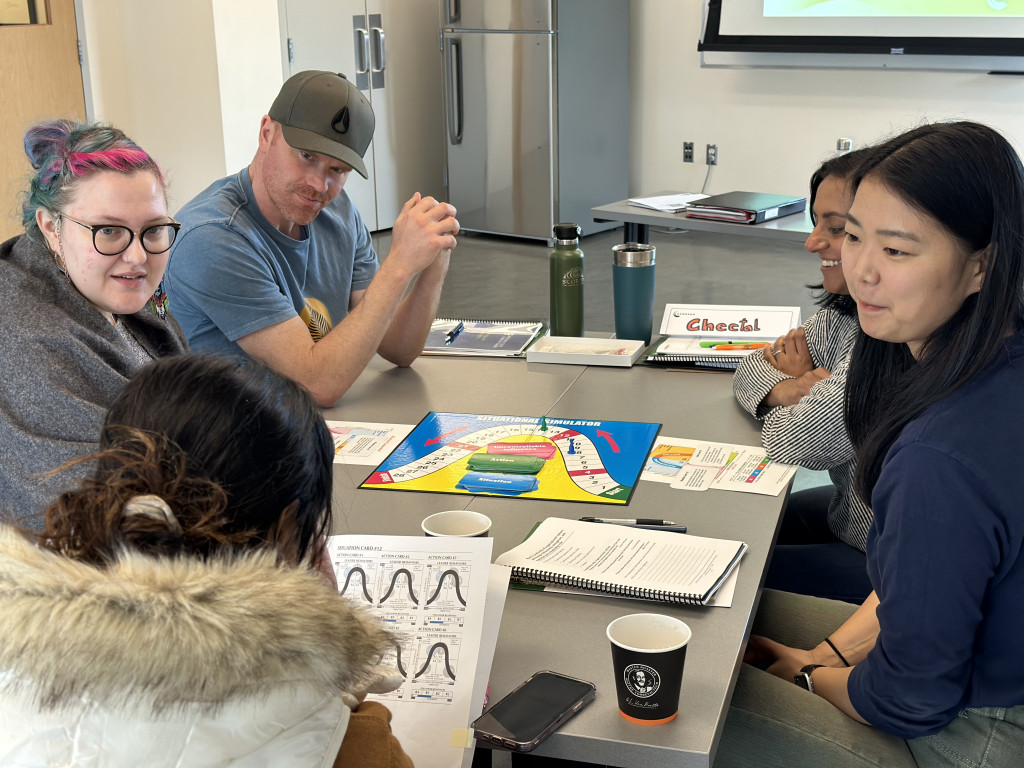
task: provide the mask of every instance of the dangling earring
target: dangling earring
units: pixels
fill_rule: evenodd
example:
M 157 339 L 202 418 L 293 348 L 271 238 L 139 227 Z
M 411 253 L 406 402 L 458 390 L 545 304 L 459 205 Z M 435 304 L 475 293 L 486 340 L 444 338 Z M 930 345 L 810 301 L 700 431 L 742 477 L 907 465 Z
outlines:
M 48 241 L 47 245 L 53 257 L 55 263 L 59 271 L 71 282 L 70 277 L 66 268 L 66 263 L 63 257 L 63 248 L 61 220 L 59 214 L 54 221 L 54 226 L 55 232 L 58 242 L 58 250 L 56 251 L 49 247 Z
M 163 280 L 161 280 L 156 290 L 148 302 L 150 309 L 158 315 L 161 319 L 165 319 L 169 304 Z
M 66 267 L 62 262 L 62 257 L 55 251 L 51 251 L 56 265 L 58 269 L 64 276 L 70 280 Z

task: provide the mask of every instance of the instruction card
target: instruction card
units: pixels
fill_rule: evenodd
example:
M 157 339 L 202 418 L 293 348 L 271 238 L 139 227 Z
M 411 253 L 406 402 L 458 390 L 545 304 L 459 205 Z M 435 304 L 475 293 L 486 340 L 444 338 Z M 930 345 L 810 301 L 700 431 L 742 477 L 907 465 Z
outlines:
M 413 429 L 413 425 L 340 421 L 327 420 L 327 425 L 331 433 L 334 446 L 334 463 L 375 466 L 381 462 Z
M 798 467 L 777 462 L 768 457 L 761 446 L 742 446 L 665 437 L 659 437 L 645 464 L 641 479 L 671 484 L 674 489 L 702 491 L 710 489 L 728 490 L 774 496 L 782 492 L 788 485 Z

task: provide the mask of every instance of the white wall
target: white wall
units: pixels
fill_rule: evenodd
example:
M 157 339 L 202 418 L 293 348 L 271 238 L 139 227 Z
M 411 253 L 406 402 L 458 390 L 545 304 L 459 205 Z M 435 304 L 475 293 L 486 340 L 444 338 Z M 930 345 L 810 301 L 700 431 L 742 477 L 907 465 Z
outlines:
M 651 194 L 660 190 L 698 191 L 705 181 L 704 145 L 717 143 L 721 161 L 710 173 L 709 193 L 741 189 L 801 193 L 814 166 L 833 151 L 837 137 L 851 137 L 858 147 L 926 120 L 967 118 L 985 122 L 1003 131 L 1019 149 L 1024 149 L 1024 78 L 965 73 L 824 70 L 701 69 L 696 49 L 701 23 L 701 0 L 632 0 L 630 108 L 632 112 L 631 194 Z M 255 150 L 258 123 L 283 81 L 277 0 L 82 0 L 94 117 L 119 125 L 157 158 L 170 176 L 173 211 L 214 180 L 245 165 Z M 682 141 L 696 143 L 696 163 L 682 163 Z M 608 108 L 621 108 L 622 99 L 610 93 Z
M 258 130 L 260 119 L 266 114 L 284 81 L 278 14 L 278 0 L 212 0 L 217 62 L 226 172 L 231 173 L 249 165 L 258 147 Z
M 712 169 L 707 190 L 713 194 L 738 189 L 787 193 L 804 193 L 811 170 L 834 150 L 837 137 L 850 137 L 858 147 L 926 121 L 955 118 L 981 121 L 1001 130 L 1021 152 L 1024 148 L 1024 77 L 991 76 L 975 73 L 825 70 L 701 69 L 696 48 L 701 32 L 701 0 L 632 0 L 631 73 L 632 144 L 630 194 L 652 194 L 660 190 L 699 191 L 705 179 L 704 149 L 707 142 L 719 145 L 719 165 Z M 693 164 L 682 163 L 682 143 L 694 140 L 697 155 Z
M 172 212 L 215 180 L 246 165 L 255 153 L 259 119 L 267 111 L 282 82 L 277 0 L 175 0 L 171 4 L 149 0 L 80 0 L 91 98 L 90 118 L 117 125 L 153 156 L 168 176 Z

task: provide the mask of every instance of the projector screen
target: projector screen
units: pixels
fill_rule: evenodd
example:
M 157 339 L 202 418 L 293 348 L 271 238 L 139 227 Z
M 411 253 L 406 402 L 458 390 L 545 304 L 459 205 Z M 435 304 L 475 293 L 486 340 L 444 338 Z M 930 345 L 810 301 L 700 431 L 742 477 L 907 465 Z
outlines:
M 1024 0 L 704 0 L 703 36 L 698 46 L 704 66 L 855 67 L 916 68 L 947 70 L 974 70 L 1024 73 Z

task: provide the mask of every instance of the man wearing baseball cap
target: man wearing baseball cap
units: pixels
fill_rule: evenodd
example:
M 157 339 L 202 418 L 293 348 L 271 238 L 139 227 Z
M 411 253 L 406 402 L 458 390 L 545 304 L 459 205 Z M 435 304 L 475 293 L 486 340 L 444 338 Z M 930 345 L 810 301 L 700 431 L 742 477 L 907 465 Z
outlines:
M 351 171 L 367 176 L 363 158 L 374 132 L 374 116 L 367 99 L 341 74 L 307 70 L 288 79 L 260 125 L 258 150 L 251 164 L 239 173 L 217 181 L 184 206 L 176 218 L 183 224 L 172 251 L 165 279 L 173 310 L 195 351 L 250 355 L 306 387 L 323 407 L 334 405 L 376 353 L 398 366 L 409 366 L 423 349 L 459 228 L 454 207 L 417 193 L 407 201 L 393 227 L 389 256 L 380 265 L 365 224 L 343 189 Z

